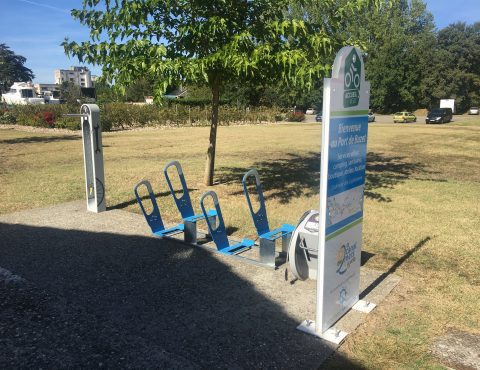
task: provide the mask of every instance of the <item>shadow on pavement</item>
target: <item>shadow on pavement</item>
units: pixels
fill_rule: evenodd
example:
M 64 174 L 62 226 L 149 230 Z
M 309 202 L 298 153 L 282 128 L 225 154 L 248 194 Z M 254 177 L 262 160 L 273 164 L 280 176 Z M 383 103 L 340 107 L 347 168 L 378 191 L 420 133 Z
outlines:
M 139 236 L 69 230 L 13 224 L 0 224 L 0 266 L 27 280 L 8 283 L 0 279 L 0 368 L 41 368 L 101 367 L 114 368 L 259 368 L 270 367 L 293 368 L 318 368 L 333 350 L 324 342 L 295 330 L 298 320 L 288 316 L 282 307 L 265 296 L 251 283 L 240 277 L 226 265 L 206 251 L 170 241 Z M 359 367 L 345 359 L 351 368 Z

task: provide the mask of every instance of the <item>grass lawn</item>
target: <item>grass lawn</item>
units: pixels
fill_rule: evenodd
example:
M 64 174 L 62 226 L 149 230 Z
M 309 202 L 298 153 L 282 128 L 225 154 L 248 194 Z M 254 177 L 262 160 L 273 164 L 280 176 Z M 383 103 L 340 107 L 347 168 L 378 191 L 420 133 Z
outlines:
M 480 201 L 480 120 L 458 121 L 445 125 L 412 125 L 370 124 L 364 226 L 364 250 L 374 255 L 365 266 L 391 272 L 403 277 L 401 283 L 353 335 L 349 337 L 341 349 L 349 358 L 368 368 L 439 368 L 437 360 L 429 355 L 429 347 L 434 339 L 453 328 L 475 333 L 480 333 L 478 309 L 480 305 Z M 251 167 L 257 168 L 263 182 L 271 226 L 287 222 L 296 223 L 305 210 L 318 208 L 320 129 L 319 124 L 282 124 L 272 125 L 219 127 L 214 191 L 219 195 L 225 221 L 234 235 L 254 237 L 255 233 L 241 189 L 241 179 L 244 172 Z M 179 217 L 163 177 L 163 164 L 174 159 L 181 161 L 195 207 L 199 212 L 198 199 L 207 188 L 202 183 L 208 128 L 180 128 L 176 129 L 155 129 L 104 134 L 107 206 L 139 213 L 133 194 L 133 185 L 143 178 L 151 179 L 164 219 L 171 222 L 179 222 Z M 79 135 L 0 130 L 0 182 L 2 186 L 1 213 L 75 200 L 84 197 L 82 147 Z

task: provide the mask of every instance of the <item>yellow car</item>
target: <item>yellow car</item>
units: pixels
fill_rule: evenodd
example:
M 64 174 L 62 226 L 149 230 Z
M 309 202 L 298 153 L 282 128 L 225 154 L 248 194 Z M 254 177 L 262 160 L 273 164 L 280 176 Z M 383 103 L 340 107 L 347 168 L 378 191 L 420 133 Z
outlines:
M 407 112 L 398 112 L 393 115 L 393 119 L 394 123 L 401 122 L 405 123 L 408 122 L 416 122 L 416 117 L 413 113 Z

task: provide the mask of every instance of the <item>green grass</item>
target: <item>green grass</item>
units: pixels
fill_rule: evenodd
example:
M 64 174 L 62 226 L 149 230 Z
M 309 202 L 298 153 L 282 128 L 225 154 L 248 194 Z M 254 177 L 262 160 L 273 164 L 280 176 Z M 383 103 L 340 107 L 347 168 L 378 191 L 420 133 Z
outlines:
M 364 228 L 364 249 L 374 255 L 366 266 L 387 272 L 391 267 L 402 279 L 401 283 L 342 347 L 341 351 L 352 360 L 368 368 L 439 368 L 440 364 L 429 355 L 429 346 L 435 338 L 451 328 L 479 333 L 478 308 L 480 301 L 479 247 L 480 213 L 480 118 L 463 123 L 460 119 L 449 125 L 408 125 L 370 124 Z M 287 222 L 296 223 L 304 210 L 318 208 L 318 177 L 321 126 L 315 124 L 282 124 L 272 125 L 219 127 L 214 191 L 218 193 L 226 224 L 233 227 L 237 236 L 255 236 L 241 188 L 241 177 L 248 168 L 257 167 L 264 185 L 271 226 Z M 133 185 L 144 177 L 152 181 L 164 219 L 178 223 L 179 217 L 162 175 L 163 164 L 175 158 L 182 163 L 196 211 L 199 197 L 207 189 L 202 183 L 208 128 L 180 128 L 176 129 L 154 129 L 104 134 L 107 205 L 139 213 L 133 197 Z M 0 213 L 59 203 L 83 198 L 83 180 L 82 147 L 79 135 L 46 134 L 0 129 L 0 176 L 3 197 L 0 206 Z

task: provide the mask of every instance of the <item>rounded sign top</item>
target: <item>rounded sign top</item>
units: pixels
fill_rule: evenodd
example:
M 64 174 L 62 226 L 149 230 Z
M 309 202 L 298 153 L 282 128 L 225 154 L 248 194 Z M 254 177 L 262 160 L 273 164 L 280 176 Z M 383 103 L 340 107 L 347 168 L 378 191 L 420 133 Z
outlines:
M 345 46 L 337 54 L 333 67 L 332 78 L 342 80 L 344 85 L 343 108 L 349 108 L 359 105 L 360 95 L 360 88 L 365 80 L 364 65 L 360 50 L 352 46 Z

